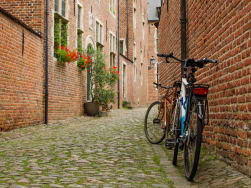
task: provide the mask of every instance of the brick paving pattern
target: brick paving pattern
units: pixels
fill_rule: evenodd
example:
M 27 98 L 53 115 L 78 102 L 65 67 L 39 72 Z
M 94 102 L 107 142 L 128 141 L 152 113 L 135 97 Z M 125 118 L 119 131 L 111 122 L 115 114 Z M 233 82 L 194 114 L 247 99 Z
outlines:
M 239 173 L 227 166 L 222 162 L 214 159 L 204 157 L 200 168 L 203 169 L 197 177 L 194 183 L 187 182 L 183 174 L 179 172 L 179 169 L 173 167 L 167 157 L 170 153 L 161 145 L 152 145 L 147 142 L 143 130 L 143 119 L 146 108 L 130 110 L 116 110 L 111 113 L 109 117 L 100 118 L 80 117 L 64 121 L 60 121 L 53 123 L 48 126 L 43 125 L 18 129 L 9 132 L 1 133 L 0 138 L 0 187 L 70 187 L 132 187 L 223 187 L 228 183 L 230 187 L 234 185 L 239 185 L 239 187 L 247 187 L 251 185 L 250 178 Z M 220 167 L 220 171 L 215 170 L 215 167 Z M 215 166 L 210 166 L 211 162 Z

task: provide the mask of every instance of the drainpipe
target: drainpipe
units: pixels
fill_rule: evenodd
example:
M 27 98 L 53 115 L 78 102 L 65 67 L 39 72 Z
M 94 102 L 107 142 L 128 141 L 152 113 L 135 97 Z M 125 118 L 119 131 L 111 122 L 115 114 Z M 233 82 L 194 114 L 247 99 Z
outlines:
M 118 34 L 117 39 L 118 49 L 117 53 L 118 55 L 118 72 L 120 72 L 120 0 L 118 0 L 118 32 L 117 32 Z M 120 107 L 120 79 L 118 79 L 118 110 Z M 120 74 L 119 75 L 120 77 Z
M 187 56 L 186 51 L 186 25 L 187 21 L 186 16 L 186 0 L 181 0 L 181 5 L 180 9 L 181 15 L 180 21 L 181 25 L 181 59 L 184 60 L 186 59 L 186 54 Z M 183 66 L 184 66 L 182 63 L 181 70 L 181 75 L 185 74 L 184 73 L 183 70 Z
M 127 2 L 125 3 L 127 3 L 126 7 L 127 15 L 127 27 L 126 40 L 127 54 L 127 59 L 129 56 L 129 49 L 128 51 L 129 47 L 129 29 L 128 31 L 129 27 L 129 0 L 127 0 Z
M 48 53 L 49 49 L 48 51 L 49 43 L 48 39 L 49 31 L 49 0 L 46 0 L 46 26 L 45 31 L 46 29 L 45 34 L 46 32 L 45 37 L 45 115 L 44 113 L 45 117 L 45 124 L 48 124 L 48 58 L 49 60 L 48 55 Z

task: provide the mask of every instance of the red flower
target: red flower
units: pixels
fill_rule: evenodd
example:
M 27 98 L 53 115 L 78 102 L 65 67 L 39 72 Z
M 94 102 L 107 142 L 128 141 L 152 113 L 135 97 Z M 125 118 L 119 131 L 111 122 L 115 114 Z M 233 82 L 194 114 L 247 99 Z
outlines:
M 113 66 L 113 69 L 117 69 L 117 67 L 115 66 Z
M 111 79 L 114 80 L 114 78 Z

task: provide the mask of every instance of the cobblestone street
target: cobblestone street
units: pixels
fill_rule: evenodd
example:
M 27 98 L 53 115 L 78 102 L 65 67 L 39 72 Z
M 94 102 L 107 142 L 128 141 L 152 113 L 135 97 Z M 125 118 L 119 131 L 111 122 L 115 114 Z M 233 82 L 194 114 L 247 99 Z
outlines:
M 132 110 L 116 110 L 111 113 L 110 117 L 97 118 L 85 117 L 80 117 L 69 120 L 56 122 L 47 126 L 42 125 L 14 130 L 10 132 L 5 132 L 0 135 L 0 187 L 61 187 L 155 187 L 243 187 L 247 187 L 251 185 L 250 178 L 247 177 L 227 166 L 222 162 L 215 159 L 211 156 L 204 156 L 201 163 L 200 169 L 194 183 L 187 182 L 179 168 L 174 168 L 168 159 L 169 152 L 161 145 L 152 145 L 148 143 L 145 137 L 143 129 L 143 120 L 146 109 L 141 108 Z

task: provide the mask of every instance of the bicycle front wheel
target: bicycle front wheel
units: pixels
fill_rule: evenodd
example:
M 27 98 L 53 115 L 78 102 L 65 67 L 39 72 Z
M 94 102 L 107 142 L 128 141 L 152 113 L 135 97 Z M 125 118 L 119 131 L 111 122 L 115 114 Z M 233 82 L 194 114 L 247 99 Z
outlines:
M 175 113 L 173 117 L 174 117 L 174 122 L 173 120 L 174 125 L 174 129 L 175 143 L 173 155 L 173 159 L 172 164 L 176 166 L 177 164 L 177 160 L 178 154 L 179 144 L 178 139 L 180 136 L 181 131 L 180 118 L 180 105 L 178 102 L 177 104 Z
M 158 144 L 162 142 L 165 137 L 165 129 L 167 129 L 163 126 L 164 120 L 164 104 L 161 102 L 157 101 L 153 103 L 152 103 L 147 110 L 145 117 L 144 126 L 145 134 L 149 142 L 153 144 Z
M 199 118 L 198 117 L 198 113 L 197 106 L 195 102 L 192 102 L 191 107 L 191 111 L 187 113 L 189 113 L 188 121 L 189 120 L 187 131 L 187 136 L 184 147 L 184 158 L 185 172 L 186 178 L 190 181 L 192 181 L 196 173 L 199 161 L 201 144 L 202 140 L 202 130 L 203 122 L 204 121 Z

